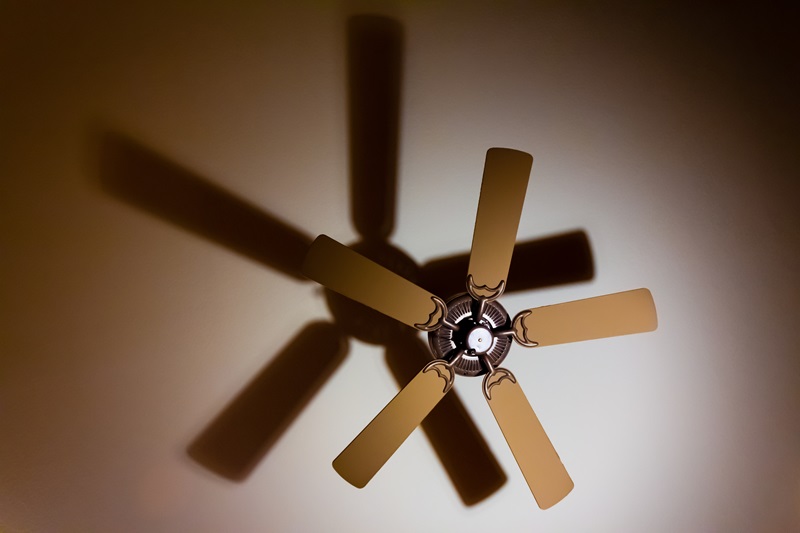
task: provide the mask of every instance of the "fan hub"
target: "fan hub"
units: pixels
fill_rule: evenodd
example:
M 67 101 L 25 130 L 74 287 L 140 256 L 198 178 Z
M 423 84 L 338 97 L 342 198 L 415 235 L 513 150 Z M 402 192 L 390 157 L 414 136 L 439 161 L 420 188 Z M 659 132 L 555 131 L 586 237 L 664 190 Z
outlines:
M 498 366 L 505 358 L 511 346 L 511 338 L 504 335 L 494 335 L 493 330 L 506 329 L 511 325 L 511 319 L 503 307 L 495 301 L 484 301 L 482 310 L 478 301 L 467 294 L 453 296 L 447 303 L 448 314 L 445 320 L 449 323 L 455 325 L 458 329 L 449 329 L 446 325 L 428 334 L 429 345 L 435 357 L 452 362 L 458 354 L 462 354 L 452 366 L 458 375 L 475 376 L 486 374 L 489 370 L 481 359 L 486 357 L 493 366 Z
M 477 326 L 470 330 L 467 336 L 466 343 L 469 349 L 480 354 L 487 352 L 492 346 L 494 338 L 490 330 L 482 326 Z

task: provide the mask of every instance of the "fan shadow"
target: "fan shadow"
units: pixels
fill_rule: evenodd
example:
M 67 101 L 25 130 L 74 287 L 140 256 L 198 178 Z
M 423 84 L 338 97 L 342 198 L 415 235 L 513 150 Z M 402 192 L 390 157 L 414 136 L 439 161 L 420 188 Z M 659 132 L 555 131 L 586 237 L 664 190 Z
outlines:
M 248 476 L 342 362 L 347 353 L 347 337 L 384 346 L 387 364 L 399 385 L 404 386 L 433 357 L 417 332 L 341 295 L 325 291 L 334 321 L 306 325 L 219 413 L 188 446 L 188 455 L 206 468 L 229 480 L 242 481 Z M 362 240 L 352 246 L 364 255 L 434 292 L 446 297 L 464 290 L 468 253 L 435 260 L 420 268 L 408 255 L 388 241 L 393 229 L 396 195 L 397 141 L 402 49 L 402 26 L 395 20 L 361 14 L 348 20 L 347 35 L 351 161 L 350 180 L 352 221 Z M 125 135 L 106 131 L 98 143 L 100 188 L 120 200 L 216 244 L 298 280 L 305 280 L 300 267 L 312 238 L 301 231 Z M 474 505 L 495 492 L 507 478 L 454 390 L 428 416 L 421 426 L 465 505 Z M 509 290 L 521 290 L 591 279 L 594 267 L 587 237 L 582 230 L 517 244 L 509 277 Z

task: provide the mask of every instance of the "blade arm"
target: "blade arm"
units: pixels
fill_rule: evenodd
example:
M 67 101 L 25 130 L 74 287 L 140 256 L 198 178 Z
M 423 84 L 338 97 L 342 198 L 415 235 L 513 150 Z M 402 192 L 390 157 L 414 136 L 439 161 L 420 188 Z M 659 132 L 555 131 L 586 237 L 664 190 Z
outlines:
M 560 501 L 573 489 L 574 485 L 561 460 L 513 374 L 505 368 L 499 368 L 486 375 L 483 382 L 483 391 L 491 409 L 539 507 L 546 510 Z
M 455 377 L 452 367 L 442 360 L 434 360 L 427 364 L 408 385 L 397 394 L 389 403 L 341 453 L 333 462 L 333 467 L 346 481 L 359 488 L 363 488 L 451 388 Z
M 656 310 L 652 295 L 647 288 L 633 290 L 522 311 L 513 320 L 513 337 L 523 346 L 544 346 L 646 332 L 656 330 L 658 324 Z

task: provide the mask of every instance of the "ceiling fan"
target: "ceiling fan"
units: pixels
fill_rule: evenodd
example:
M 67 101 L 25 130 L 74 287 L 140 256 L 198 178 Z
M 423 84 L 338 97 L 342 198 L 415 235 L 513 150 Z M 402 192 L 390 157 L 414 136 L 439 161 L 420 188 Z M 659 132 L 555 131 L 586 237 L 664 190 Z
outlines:
M 525 347 L 537 347 L 652 331 L 657 328 L 656 310 L 650 290 L 644 288 L 520 311 L 513 319 L 496 300 L 504 293 L 533 158 L 527 153 L 505 148 L 491 148 L 487 152 L 466 282 L 466 292 L 450 296 L 446 301 L 323 234 L 317 237 L 308 249 L 302 268 L 304 274 L 325 287 L 428 334 L 428 343 L 434 357 L 333 461 L 333 467 L 345 480 L 362 489 L 453 386 L 455 375 L 483 376 L 483 393 L 540 509 L 546 509 L 560 502 L 575 486 L 511 370 L 501 367 L 514 341 Z
M 309 323 L 296 334 L 193 441 L 186 451 L 196 462 L 223 477 L 237 482 L 246 478 L 347 355 L 347 337 L 384 347 L 385 363 L 401 387 L 431 360 L 431 352 L 413 330 L 377 303 L 382 314 L 328 290 L 325 297 L 333 317 L 330 321 Z M 461 292 L 470 257 L 461 253 L 419 265 L 388 240 L 394 226 L 399 67 L 402 45 L 402 28 L 396 20 L 360 14 L 348 20 L 348 43 L 352 221 L 361 240 L 350 246 L 371 259 L 432 292 L 445 295 Z M 300 269 L 313 240 L 302 231 L 126 136 L 107 131 L 100 145 L 100 180 L 103 189 L 128 203 L 298 281 L 308 280 Z M 507 478 L 455 392 L 451 392 L 430 413 L 421 426 L 463 503 L 472 506 L 495 492 Z M 581 230 L 514 244 L 518 215 L 510 235 L 514 258 L 502 274 L 513 279 L 502 287 L 507 293 L 591 279 L 594 271 L 587 236 Z M 305 361 L 304 382 L 294 381 L 297 359 Z M 479 357 L 464 354 L 459 364 L 479 361 Z M 491 312 L 500 305 L 486 298 L 485 310 Z M 498 335 L 498 343 L 510 344 L 508 335 Z M 457 307 L 453 302 L 445 303 L 448 313 Z M 517 210 L 519 214 L 525 189 L 523 185 Z M 449 320 L 461 324 L 465 317 Z M 455 341 L 464 342 L 456 332 Z M 429 307 L 433 300 L 422 299 Z M 476 280 L 482 279 L 470 268 Z

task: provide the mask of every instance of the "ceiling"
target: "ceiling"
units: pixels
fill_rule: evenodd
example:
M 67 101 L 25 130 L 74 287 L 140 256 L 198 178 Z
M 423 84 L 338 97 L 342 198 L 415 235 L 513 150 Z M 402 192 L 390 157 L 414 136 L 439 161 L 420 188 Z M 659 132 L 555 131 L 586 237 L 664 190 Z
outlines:
M 480 392 L 479 379 L 459 378 L 454 388 L 508 480 L 487 498 L 465 505 L 422 431 L 415 432 L 366 488 L 358 491 L 339 478 L 329 463 L 398 390 L 380 347 L 351 339 L 346 356 L 264 453 L 237 480 L 216 474 L 188 454 L 201 434 L 310 322 L 332 320 L 321 289 L 287 273 L 284 236 L 326 234 L 346 243 L 359 239 L 350 218 L 346 21 L 366 9 L 357 3 L 139 3 L 125 7 L 87 1 L 46 7 L 23 3 L 0 6 L 0 184 L 0 529 L 11 531 L 487 531 L 785 531 L 800 528 L 800 278 L 797 39 L 791 36 L 796 14 L 787 8 L 764 12 L 739 3 L 724 14 L 703 6 L 652 8 L 543 2 L 397 2 L 376 11 L 395 20 L 403 32 L 395 226 L 390 240 L 419 263 L 469 251 L 485 151 L 495 145 L 532 152 L 535 161 L 517 239 L 525 242 L 573 231 L 586 232 L 594 268 L 592 279 L 507 294 L 501 303 L 513 314 L 521 309 L 641 287 L 651 288 L 660 315 L 656 333 L 509 353 L 505 366 L 514 371 L 576 484 L 572 494 L 549 511 L 538 510 Z M 112 159 L 114 175 L 135 180 L 141 168 L 202 182 L 215 200 L 192 216 L 248 202 L 250 215 L 204 232 L 115 194 L 104 180 L 110 139 L 123 147 L 123 158 Z M 296 349 L 288 363 L 301 381 L 314 356 Z M 189 203 L 178 188 L 165 196 L 164 213 Z M 245 245 L 231 244 L 241 230 Z

